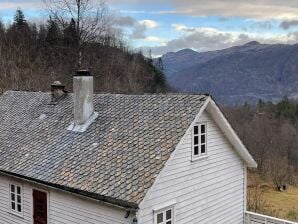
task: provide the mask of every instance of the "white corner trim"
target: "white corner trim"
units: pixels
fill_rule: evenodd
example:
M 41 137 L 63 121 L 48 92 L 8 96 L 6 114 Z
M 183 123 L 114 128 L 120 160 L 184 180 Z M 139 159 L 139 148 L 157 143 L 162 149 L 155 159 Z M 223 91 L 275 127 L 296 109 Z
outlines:
M 90 117 L 84 124 L 80 125 L 75 125 L 75 124 L 73 121 L 67 128 L 68 131 L 78 132 L 82 133 L 86 131 L 91 124 L 95 121 L 99 114 L 98 112 L 94 112 Z
M 243 160 L 243 178 L 244 176 L 243 183 L 244 193 L 243 197 L 244 199 L 243 201 L 244 203 L 243 208 L 244 206 L 244 211 L 246 211 L 247 207 L 247 183 L 248 185 L 247 178 L 247 166 Z M 245 216 L 244 217 L 245 219 Z

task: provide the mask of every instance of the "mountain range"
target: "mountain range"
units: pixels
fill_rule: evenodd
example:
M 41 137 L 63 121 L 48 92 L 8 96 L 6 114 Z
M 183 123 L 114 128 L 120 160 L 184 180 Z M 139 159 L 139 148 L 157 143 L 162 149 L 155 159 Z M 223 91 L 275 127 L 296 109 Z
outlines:
M 218 102 L 226 104 L 241 104 L 245 102 L 254 103 L 261 99 L 265 101 L 276 101 L 280 99 L 284 96 L 295 99 L 298 98 L 298 44 L 293 45 L 277 44 L 272 45 L 268 44 L 261 44 L 254 41 L 243 45 L 221 50 L 205 52 L 199 52 L 189 49 L 184 49 L 180 51 L 167 53 L 161 57 L 164 72 L 170 85 L 179 92 L 198 93 L 210 93 Z

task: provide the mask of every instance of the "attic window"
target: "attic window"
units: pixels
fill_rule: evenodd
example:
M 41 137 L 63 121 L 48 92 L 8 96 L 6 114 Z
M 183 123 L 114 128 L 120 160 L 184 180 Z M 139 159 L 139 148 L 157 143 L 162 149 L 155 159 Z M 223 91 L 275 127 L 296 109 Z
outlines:
M 155 222 L 153 223 L 158 224 L 174 224 L 173 210 L 172 206 L 171 208 L 162 209 L 156 212 L 155 215 Z
M 23 208 L 23 204 L 22 199 L 23 201 L 22 194 L 22 187 L 21 185 L 11 184 L 9 186 L 9 198 L 10 203 L 9 208 L 10 206 L 10 211 L 15 214 L 22 216 Z
M 193 127 L 192 142 L 192 153 L 194 157 L 196 157 L 203 156 L 207 154 L 207 123 L 202 123 L 198 124 Z

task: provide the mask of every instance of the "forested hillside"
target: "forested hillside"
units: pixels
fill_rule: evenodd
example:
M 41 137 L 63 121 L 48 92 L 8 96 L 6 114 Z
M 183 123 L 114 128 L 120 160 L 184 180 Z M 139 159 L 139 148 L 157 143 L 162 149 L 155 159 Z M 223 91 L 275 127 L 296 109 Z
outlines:
M 285 98 L 277 104 L 267 103 L 260 100 L 257 106 L 251 106 L 247 104 L 237 107 L 225 107 L 224 110 L 226 115 L 238 134 L 250 151 L 258 163 L 258 170 L 260 174 L 272 180 L 274 185 L 278 189 L 284 185 L 291 184 L 298 184 L 294 174 L 298 172 L 298 104 Z
M 298 221 L 297 201 L 298 195 L 298 147 L 298 103 L 290 100 L 285 97 L 279 102 L 274 104 L 270 102 L 266 103 L 260 99 L 257 105 L 244 104 L 243 106 L 224 107 L 223 110 L 229 121 L 253 156 L 258 164 L 258 170 L 251 170 L 248 180 L 248 210 L 294 221 Z
M 90 40 L 79 39 L 78 33 L 82 31 L 77 29 L 76 21 L 73 19 L 68 20 L 62 25 L 58 22 L 58 17 L 54 18 L 49 16 L 47 23 L 38 25 L 27 20 L 21 10 L 17 10 L 13 23 L 9 25 L 0 22 L 0 93 L 11 89 L 15 90 L 48 91 L 52 82 L 58 80 L 67 86 L 67 89 L 71 91 L 72 87 L 72 76 L 77 69 L 90 69 L 95 78 L 95 91 L 100 92 L 121 92 L 128 93 L 151 92 L 157 92 L 164 91 L 166 86 L 163 74 L 154 68 L 150 59 L 145 58 L 142 54 L 131 51 L 112 33 L 107 32 L 95 33 L 94 39 Z M 79 48 L 80 59 L 77 58 Z

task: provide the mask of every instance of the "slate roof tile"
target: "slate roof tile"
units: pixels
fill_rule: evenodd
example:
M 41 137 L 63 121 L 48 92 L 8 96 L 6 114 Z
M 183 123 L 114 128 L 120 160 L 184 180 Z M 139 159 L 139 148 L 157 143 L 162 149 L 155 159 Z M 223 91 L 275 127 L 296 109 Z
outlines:
M 83 133 L 77 133 L 67 130 L 68 125 L 72 122 L 73 102 L 71 93 L 56 105 L 49 105 L 51 93 L 7 91 L 0 99 L 0 171 L 8 172 L 30 178 L 79 190 L 136 204 L 140 203 L 151 186 L 178 143 L 206 100 L 207 95 L 132 95 L 110 94 L 94 94 L 94 107 L 99 116 L 93 124 Z

